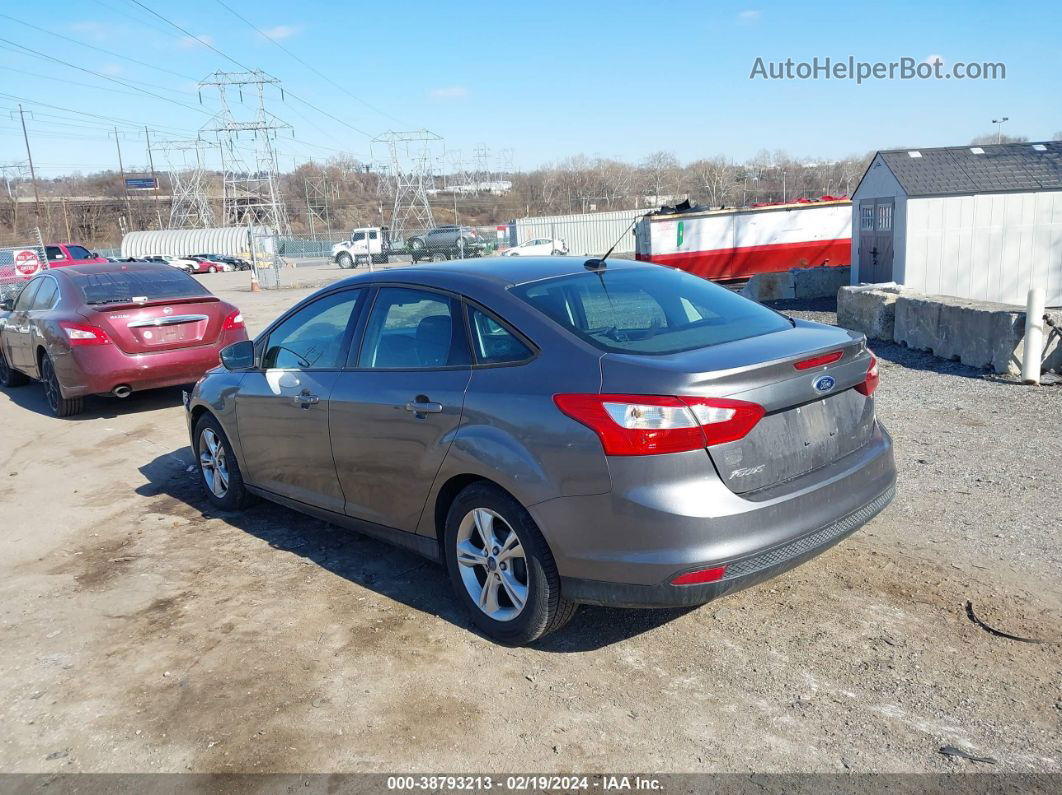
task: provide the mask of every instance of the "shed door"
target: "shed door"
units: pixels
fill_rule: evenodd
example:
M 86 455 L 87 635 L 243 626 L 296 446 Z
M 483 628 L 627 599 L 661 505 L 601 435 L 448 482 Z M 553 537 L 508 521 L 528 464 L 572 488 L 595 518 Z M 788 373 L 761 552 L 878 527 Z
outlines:
M 860 281 L 870 283 L 888 282 L 893 280 L 894 222 L 894 198 L 880 198 L 862 200 L 859 206 L 860 214 L 859 243 Z

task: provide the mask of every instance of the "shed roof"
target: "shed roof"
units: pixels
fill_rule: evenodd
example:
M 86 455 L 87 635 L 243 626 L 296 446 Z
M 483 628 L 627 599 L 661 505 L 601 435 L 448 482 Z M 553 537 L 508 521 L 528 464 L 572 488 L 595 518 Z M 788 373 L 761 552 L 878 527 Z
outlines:
M 937 148 L 885 150 L 878 153 L 908 196 L 935 196 L 1026 191 L 1049 191 L 1062 190 L 1062 141 L 1048 141 Z

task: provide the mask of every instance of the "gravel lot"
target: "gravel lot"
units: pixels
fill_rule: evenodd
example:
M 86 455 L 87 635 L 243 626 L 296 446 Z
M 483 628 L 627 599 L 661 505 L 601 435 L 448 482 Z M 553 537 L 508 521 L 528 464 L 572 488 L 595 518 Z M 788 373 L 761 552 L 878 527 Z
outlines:
M 900 494 L 889 510 L 840 546 L 777 579 L 696 610 L 632 611 L 586 608 L 563 630 L 531 649 L 500 648 L 477 635 L 452 601 L 443 571 L 417 557 L 266 503 L 240 515 L 217 515 L 201 496 L 194 474 L 177 390 L 90 402 L 85 416 L 64 422 L 47 416 L 39 386 L 0 392 L 0 501 L 4 507 L 0 569 L 0 772 L 141 771 L 467 771 L 1062 772 L 1062 595 L 1059 529 L 1062 506 L 1062 388 L 1026 387 L 898 347 L 878 344 L 882 370 L 878 413 L 896 439 Z M 233 273 L 206 283 L 242 308 L 253 332 L 308 290 L 250 294 Z M 831 303 L 779 307 L 796 315 L 832 322 Z M 1026 643 L 990 634 L 967 616 L 966 602 L 984 622 L 1006 633 L 1050 642 Z M 994 766 L 941 755 L 946 744 L 998 761 Z

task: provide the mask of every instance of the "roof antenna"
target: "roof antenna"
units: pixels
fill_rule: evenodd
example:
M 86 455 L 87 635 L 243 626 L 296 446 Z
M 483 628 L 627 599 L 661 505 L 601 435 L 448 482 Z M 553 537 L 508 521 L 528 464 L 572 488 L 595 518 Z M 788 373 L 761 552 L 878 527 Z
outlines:
M 653 212 L 654 211 L 650 210 L 634 218 L 625 230 L 616 240 L 604 255 L 599 258 L 593 258 L 586 260 L 583 267 L 591 271 L 598 271 L 603 270 L 607 267 L 606 260 L 626 234 L 630 231 L 637 222 Z

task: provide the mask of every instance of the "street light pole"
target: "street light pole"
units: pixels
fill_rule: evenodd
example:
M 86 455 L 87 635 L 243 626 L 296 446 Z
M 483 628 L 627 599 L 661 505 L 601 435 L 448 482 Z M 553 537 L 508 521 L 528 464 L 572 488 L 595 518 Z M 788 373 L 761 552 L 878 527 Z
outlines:
M 996 143 L 999 144 L 1001 143 L 1001 128 L 1003 123 L 1008 121 L 1009 117 L 1003 116 L 999 119 L 993 119 L 992 123 L 997 125 L 997 139 Z

